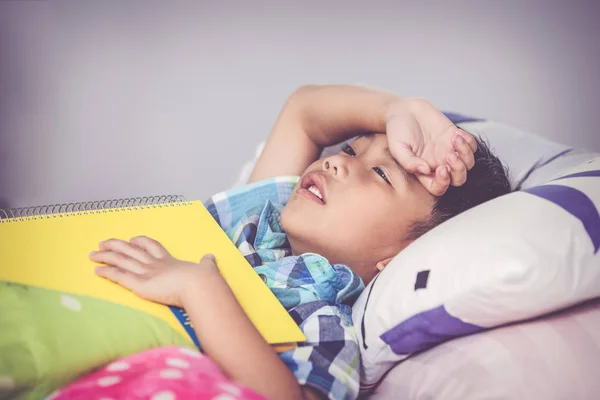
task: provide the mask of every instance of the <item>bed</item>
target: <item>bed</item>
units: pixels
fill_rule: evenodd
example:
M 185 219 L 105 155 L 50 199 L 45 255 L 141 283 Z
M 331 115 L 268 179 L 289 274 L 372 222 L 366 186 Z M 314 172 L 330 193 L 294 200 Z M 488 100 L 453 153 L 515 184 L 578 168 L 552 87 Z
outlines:
M 484 205 L 488 210 L 475 210 L 452 227 L 437 227 L 442 234 L 420 239 L 410 246 L 411 256 L 403 259 L 403 267 L 390 274 L 387 293 L 374 294 L 377 302 L 365 311 L 370 285 L 355 304 L 353 316 L 359 339 L 372 345 L 362 347 L 361 398 L 381 399 L 592 399 L 600 392 L 600 382 L 595 376 L 600 369 L 600 261 L 598 254 L 600 228 L 600 154 L 563 145 L 500 123 L 453 113 L 446 113 L 458 126 L 485 139 L 507 168 L 513 191 L 503 205 Z M 418 260 L 433 262 L 421 253 L 429 252 L 456 231 L 464 231 L 468 220 L 506 213 L 506 219 L 511 220 L 510 213 L 527 206 L 522 204 L 529 201 L 533 202 L 521 219 L 537 214 L 530 222 L 516 221 L 503 236 L 514 236 L 502 252 L 504 258 L 481 253 L 488 268 L 501 271 L 514 268 L 519 274 L 502 275 L 504 280 L 490 278 L 494 283 L 482 288 L 492 294 L 484 303 L 481 292 L 465 294 L 465 281 L 472 270 L 459 271 L 446 277 L 454 283 L 455 288 L 432 288 L 430 294 L 417 296 L 400 284 L 419 272 Z M 245 183 L 262 148 L 263 142 L 257 146 L 254 158 L 245 165 L 235 186 Z M 434 325 L 448 317 L 454 325 L 446 331 L 433 331 L 428 324 Z M 502 241 L 501 237 L 475 233 L 471 240 Z M 403 338 L 421 335 L 419 346 L 410 347 Z M 386 335 L 403 325 L 402 334 L 386 342 Z M 323 156 L 338 152 L 343 144 L 324 149 Z M 364 315 L 368 315 L 367 334 L 363 333 Z M 424 239 L 421 252 L 411 247 Z M 434 313 L 436 303 L 446 314 Z M 558 186 L 558 194 L 547 193 Z M 510 258 L 517 259 L 515 269 Z

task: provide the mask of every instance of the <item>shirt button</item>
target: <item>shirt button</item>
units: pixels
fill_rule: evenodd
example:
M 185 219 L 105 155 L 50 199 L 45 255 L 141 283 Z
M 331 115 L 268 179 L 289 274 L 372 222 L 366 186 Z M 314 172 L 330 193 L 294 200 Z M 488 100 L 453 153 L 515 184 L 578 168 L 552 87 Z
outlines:
M 260 278 L 261 278 L 264 283 L 267 283 L 267 278 L 264 274 L 260 273 L 258 274 Z

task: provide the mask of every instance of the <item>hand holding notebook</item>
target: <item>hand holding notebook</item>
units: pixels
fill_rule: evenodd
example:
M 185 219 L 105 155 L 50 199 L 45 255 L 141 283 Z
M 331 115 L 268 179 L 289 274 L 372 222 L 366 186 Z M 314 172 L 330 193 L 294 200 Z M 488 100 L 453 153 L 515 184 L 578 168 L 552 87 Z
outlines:
M 117 239 L 110 239 L 99 244 L 99 250 L 90 253 L 90 259 L 95 262 L 108 265 L 95 267 L 97 274 L 130 290 L 135 294 L 149 301 L 176 307 L 183 308 L 185 301 L 183 297 L 190 292 L 198 289 L 198 284 L 218 278 L 220 274 L 214 256 L 210 254 L 205 255 L 199 263 L 179 260 L 175 258 L 158 242 L 146 236 L 133 237 L 129 242 Z

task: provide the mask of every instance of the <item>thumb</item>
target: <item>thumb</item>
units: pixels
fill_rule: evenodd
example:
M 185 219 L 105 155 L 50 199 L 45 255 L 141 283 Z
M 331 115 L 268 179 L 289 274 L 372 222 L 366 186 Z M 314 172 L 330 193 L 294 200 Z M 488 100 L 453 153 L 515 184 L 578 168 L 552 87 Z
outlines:
M 394 146 L 394 148 L 390 150 L 393 156 L 404 169 L 408 172 L 414 174 L 418 173 L 426 175 L 430 174 L 431 170 L 429 165 L 426 161 L 419 157 L 415 155 L 411 149 L 404 145 Z
M 211 263 L 216 263 L 216 260 L 213 254 L 207 253 L 209 254 L 206 254 L 201 258 L 200 263 L 206 262 Z

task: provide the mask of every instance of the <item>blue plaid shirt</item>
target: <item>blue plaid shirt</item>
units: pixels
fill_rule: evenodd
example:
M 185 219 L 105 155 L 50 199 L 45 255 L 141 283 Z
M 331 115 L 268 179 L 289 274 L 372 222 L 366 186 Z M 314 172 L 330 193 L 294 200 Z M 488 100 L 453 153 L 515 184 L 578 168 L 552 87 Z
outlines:
M 205 205 L 211 214 L 299 325 L 308 340 L 295 348 L 279 355 L 294 374 L 300 384 L 311 387 L 330 399 L 353 399 L 357 397 L 359 388 L 359 368 L 360 356 L 357 338 L 354 331 L 351 314 L 351 305 L 364 288 L 363 281 L 346 265 L 332 265 L 323 257 L 317 254 L 309 253 L 292 257 L 290 245 L 280 223 L 281 212 L 298 181 L 298 177 L 278 177 L 251 184 L 215 195 Z

